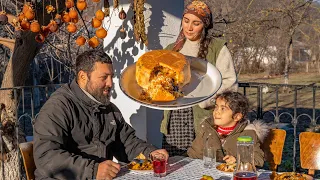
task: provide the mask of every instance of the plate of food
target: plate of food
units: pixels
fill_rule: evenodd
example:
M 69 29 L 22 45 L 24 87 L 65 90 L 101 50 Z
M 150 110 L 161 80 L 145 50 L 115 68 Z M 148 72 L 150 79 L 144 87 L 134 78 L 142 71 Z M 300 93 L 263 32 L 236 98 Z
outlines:
M 130 163 L 126 165 L 127 167 L 130 171 L 141 172 L 153 172 L 153 166 L 152 161 L 148 159 L 147 159 L 141 152 L 138 156 L 133 159 Z
M 295 172 L 284 172 L 280 173 L 272 172 L 271 176 L 270 174 L 270 179 L 275 180 L 310 180 L 314 179 L 312 177 L 308 175 Z
M 132 161 L 132 162 L 128 164 L 128 169 L 132 171 L 141 172 L 153 172 L 153 165 L 151 160 L 145 159 L 143 159 L 139 161 Z
M 122 71 L 119 83 L 120 84 L 120 88 L 126 96 L 138 103 L 151 108 L 163 110 L 169 110 L 180 109 L 190 107 L 202 102 L 208 100 L 220 89 L 222 82 L 221 74 L 217 68 L 210 63 L 203 59 L 185 56 L 177 52 L 166 50 L 153 50 L 144 54 L 133 64 L 128 66 Z
M 223 163 L 218 165 L 217 164 L 216 169 L 225 173 L 233 174 L 234 171 L 236 167 L 236 163 L 229 164 L 225 163 Z

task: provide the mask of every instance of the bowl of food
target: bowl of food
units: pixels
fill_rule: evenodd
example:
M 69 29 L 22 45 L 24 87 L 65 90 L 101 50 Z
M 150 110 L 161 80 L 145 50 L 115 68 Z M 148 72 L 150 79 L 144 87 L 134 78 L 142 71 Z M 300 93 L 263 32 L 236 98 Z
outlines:
M 226 163 L 223 163 L 216 166 L 217 171 L 218 170 L 226 173 L 232 174 L 235 170 L 236 166 L 236 163 L 228 163 L 230 164 Z

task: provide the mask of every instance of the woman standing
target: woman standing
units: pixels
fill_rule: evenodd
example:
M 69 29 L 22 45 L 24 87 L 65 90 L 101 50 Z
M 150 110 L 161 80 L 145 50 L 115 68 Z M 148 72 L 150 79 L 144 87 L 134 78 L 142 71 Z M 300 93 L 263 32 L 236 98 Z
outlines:
M 237 90 L 237 79 L 231 55 L 224 40 L 218 39 L 211 36 L 208 32 L 213 26 L 212 14 L 208 6 L 204 2 L 195 0 L 186 6 L 183 14 L 183 18 L 181 23 L 182 27 L 181 31 L 175 43 L 170 44 L 166 49 L 176 51 L 188 56 L 191 56 L 205 59 L 212 64 L 215 65 L 222 75 L 222 85 L 217 93 L 218 93 L 226 89 Z M 164 135 L 163 142 L 163 148 L 167 150 L 170 156 L 186 154 L 187 149 L 191 144 L 195 137 L 198 130 L 198 127 L 203 118 L 211 114 L 210 107 L 212 104 L 211 99 L 193 107 L 183 109 L 168 111 L 164 111 L 164 116 L 161 125 L 161 131 Z

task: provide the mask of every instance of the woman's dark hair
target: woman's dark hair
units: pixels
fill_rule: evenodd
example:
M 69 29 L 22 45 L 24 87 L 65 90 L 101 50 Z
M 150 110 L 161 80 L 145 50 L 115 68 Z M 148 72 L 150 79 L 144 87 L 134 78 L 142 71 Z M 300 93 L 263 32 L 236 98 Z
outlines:
M 213 24 L 211 19 L 211 22 L 208 27 L 204 27 L 201 34 L 200 45 L 198 55 L 199 58 L 206 59 L 207 53 L 208 55 L 208 47 L 210 43 L 213 38 L 213 36 L 209 34 L 209 30 L 213 28 Z M 211 16 L 212 18 L 212 13 Z
M 230 91 L 225 91 L 220 94 L 217 94 L 215 98 L 215 100 L 219 99 L 223 99 L 228 105 L 232 111 L 233 115 L 240 113 L 244 116 L 243 117 L 242 119 L 244 119 L 248 112 L 249 106 L 249 102 L 247 98 L 243 95 L 241 93 Z
M 88 50 L 90 51 L 86 51 L 81 54 L 76 58 L 76 62 L 75 67 L 77 77 L 78 75 L 78 74 L 81 70 L 89 74 L 90 76 L 90 73 L 95 69 L 93 69 L 96 62 L 106 63 L 108 64 L 112 64 L 112 61 L 110 57 L 102 50 Z

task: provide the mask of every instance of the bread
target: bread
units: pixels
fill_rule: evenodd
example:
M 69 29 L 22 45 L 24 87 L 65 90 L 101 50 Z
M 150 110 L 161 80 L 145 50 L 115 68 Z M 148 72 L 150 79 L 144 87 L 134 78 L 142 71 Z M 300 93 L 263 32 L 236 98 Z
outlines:
M 152 101 L 171 101 L 183 95 L 181 93 L 182 87 L 189 83 L 191 79 L 190 63 L 186 60 L 185 56 L 177 52 L 172 51 L 168 50 L 153 50 L 142 55 L 138 60 L 136 64 L 136 78 L 138 85 L 142 87 L 144 91 L 142 95 L 142 99 L 148 99 Z

